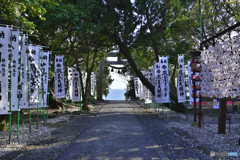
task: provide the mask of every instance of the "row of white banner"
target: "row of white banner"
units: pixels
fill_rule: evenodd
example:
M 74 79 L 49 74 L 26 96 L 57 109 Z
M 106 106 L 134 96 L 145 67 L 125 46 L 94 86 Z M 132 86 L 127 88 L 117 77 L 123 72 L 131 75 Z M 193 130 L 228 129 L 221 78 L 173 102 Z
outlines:
M 171 101 L 170 97 L 169 74 L 168 61 L 168 57 L 159 57 L 159 62 L 154 63 L 156 65 L 149 68 L 149 71 L 142 71 L 143 74 L 154 87 L 155 85 L 155 96 L 153 96 L 149 89 L 146 88 L 142 83 L 139 78 L 134 78 L 135 93 L 136 97 L 138 97 L 145 100 L 145 103 L 152 103 L 153 100 L 157 103 L 168 103 Z M 177 89 L 178 101 L 179 103 L 184 102 L 186 102 L 186 97 L 185 74 L 184 55 L 179 55 L 178 57 L 179 67 L 179 71 L 177 85 Z M 191 70 L 190 61 L 188 63 L 188 82 L 189 92 L 193 94 L 191 75 L 193 74 Z M 192 105 L 193 99 L 190 95 L 190 105 L 191 103 Z M 197 97 L 196 102 L 200 101 Z M 197 93 L 199 92 L 198 90 Z
M 20 36 L 20 30 L 10 32 L 12 30 L 8 27 L 0 27 L 0 67 L 1 65 L 0 74 L 0 114 L 9 114 L 10 94 L 11 92 L 11 111 L 18 111 L 18 102 L 21 109 L 29 108 L 29 101 L 31 108 L 37 108 L 37 106 L 42 107 L 47 107 L 48 81 L 49 60 L 49 56 L 50 52 L 44 52 L 40 51 L 40 47 L 31 45 L 27 46 L 25 42 L 26 40 L 26 35 Z M 19 76 L 21 73 L 21 82 L 19 82 Z M 10 76 L 10 71 L 13 73 Z M 20 46 L 22 41 L 22 47 Z M 19 90 L 19 84 L 21 84 Z M 12 63 L 10 62 L 12 58 Z M 29 74 L 29 79 L 27 78 Z M 29 52 L 29 54 L 26 53 Z
M 47 107 L 48 90 L 49 74 L 49 64 L 50 52 L 43 52 L 40 46 L 36 46 L 32 45 L 27 46 L 26 43 L 27 39 L 25 35 L 20 36 L 20 30 L 10 32 L 12 30 L 8 27 L 0 27 L 0 95 L 0 114 L 10 114 L 10 92 L 11 94 L 11 111 L 18 111 L 18 104 L 20 109 L 24 109 L 42 107 Z M 65 92 L 64 69 L 63 56 L 55 56 L 55 65 L 54 69 L 55 75 L 55 84 L 54 91 L 56 98 L 66 98 Z M 75 102 L 81 100 L 79 72 L 73 67 L 68 69 L 68 79 L 69 83 L 67 92 L 68 94 L 68 98 Z M 92 73 L 91 76 L 92 83 L 91 92 L 95 92 L 96 77 L 94 73 Z M 19 83 L 19 76 L 21 73 L 21 80 Z M 12 57 L 12 63 L 10 62 Z M 19 84 L 21 84 L 19 89 Z M 12 74 L 9 72 L 12 71 Z

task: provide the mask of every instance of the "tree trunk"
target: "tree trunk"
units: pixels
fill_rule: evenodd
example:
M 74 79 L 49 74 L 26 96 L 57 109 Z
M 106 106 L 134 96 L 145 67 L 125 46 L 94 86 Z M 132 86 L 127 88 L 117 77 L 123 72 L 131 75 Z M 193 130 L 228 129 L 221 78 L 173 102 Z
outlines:
M 55 97 L 55 96 L 51 89 L 49 89 L 50 93 L 49 104 L 49 108 L 55 109 L 59 109 L 59 108 L 63 109 L 66 105 L 61 101 L 53 97 Z
M 155 94 L 155 87 L 144 77 L 142 73 L 137 67 L 133 59 L 132 58 L 130 53 L 127 48 L 118 37 L 117 35 L 113 35 L 112 37 L 115 42 L 116 40 L 117 45 L 119 46 L 120 50 L 128 61 L 130 65 L 143 84 L 145 86 L 151 91 L 154 96 Z M 175 103 L 172 103 L 171 106 L 173 107 L 171 107 L 173 111 L 181 112 L 185 112 L 186 108 L 184 107 L 186 106 L 181 103 L 178 103 L 178 99 L 172 92 L 171 95 L 171 101 Z M 165 106 L 169 108 L 170 108 L 170 104 L 168 103 L 164 103 Z M 105 35 L 107 32 L 107 35 L 111 35 L 105 29 Z

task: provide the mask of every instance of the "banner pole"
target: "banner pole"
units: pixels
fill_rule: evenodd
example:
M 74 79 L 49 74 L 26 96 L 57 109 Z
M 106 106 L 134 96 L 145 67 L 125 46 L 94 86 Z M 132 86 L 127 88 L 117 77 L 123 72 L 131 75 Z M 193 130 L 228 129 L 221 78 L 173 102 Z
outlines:
M 18 114 L 17 129 L 17 138 L 19 138 L 19 129 L 20 113 L 20 97 L 21 91 L 20 93 L 21 87 L 22 83 L 21 85 L 22 70 L 22 54 L 23 38 L 23 33 L 21 29 L 20 34 L 21 38 L 20 47 L 20 59 L 19 74 L 19 79 L 18 84 L 19 82 L 18 87 L 19 90 L 18 95 Z
M 43 110 L 44 122 L 44 126 L 46 126 L 45 111 L 45 107 L 44 94 L 45 94 L 44 89 L 44 77 L 43 62 L 43 49 L 41 49 L 41 63 L 42 77 L 41 76 L 42 80 L 42 96 Z
M 187 98 L 187 92 L 186 88 L 187 84 L 186 83 L 186 79 L 185 70 L 184 70 L 185 84 L 185 89 L 186 103 L 186 116 L 188 120 L 188 111 Z M 184 66 L 185 66 L 185 56 L 183 56 Z M 190 95 L 190 87 L 189 89 L 189 97 Z M 186 67 L 184 67 L 184 68 L 185 68 Z
M 49 90 L 50 86 L 50 77 L 49 79 L 50 75 L 49 74 L 48 80 L 48 88 L 47 101 L 47 107 L 48 105 L 47 109 L 46 122 L 47 124 L 48 117 L 49 103 L 50 96 L 49 98 L 50 90 L 50 88 Z M 51 68 L 51 62 L 52 54 L 50 51 L 49 58 L 49 72 L 50 74 Z
M 81 99 L 81 92 L 82 88 L 81 87 L 81 82 L 79 87 L 80 95 L 80 102 L 79 100 L 80 106 L 80 110 L 82 110 Z
M 40 88 L 38 85 L 38 90 L 37 103 L 37 125 L 36 129 L 40 128 L 39 127 L 39 88 Z M 40 62 L 39 64 L 40 60 L 40 53 L 41 47 L 39 47 L 38 58 L 38 69 L 40 68 L 40 64 L 39 66 Z M 40 113 L 41 115 L 41 110 Z
M 95 85 L 96 87 L 95 83 L 96 79 L 95 77 L 95 73 L 94 75 L 94 82 L 93 80 L 94 86 L 94 91 L 93 89 L 94 93 L 93 91 L 94 100 L 94 104 L 96 104 L 95 97 Z
M 11 119 L 12 121 L 11 117 L 11 113 L 12 115 L 11 110 L 12 94 L 11 89 L 12 91 L 12 56 L 13 58 L 12 51 L 12 32 L 13 28 L 11 27 L 13 27 L 11 24 L 10 29 L 11 33 L 10 40 L 10 48 L 11 46 L 10 51 L 10 89 L 8 93 L 10 92 L 9 97 L 9 114 L 10 112 L 9 117 L 9 144 L 13 143 L 12 142 L 11 135 Z
M 67 82 L 69 81 L 66 81 L 66 80 L 64 72 L 65 74 L 65 68 L 63 68 L 63 75 L 65 82 L 65 89 L 66 99 L 65 97 L 66 103 L 66 116 L 68 113 L 68 109 L 67 102 L 68 104 L 67 100 L 68 102 L 68 96 L 67 98 L 68 94 L 67 95 L 68 89 L 67 90 L 68 84 Z M 64 56 L 63 59 L 63 64 L 65 64 L 64 60 Z M 66 75 L 67 75 L 67 74 L 66 73 Z
M 169 82 L 169 93 L 170 107 L 170 117 L 172 117 L 171 108 L 171 94 L 170 83 L 170 79 Z M 168 60 L 168 68 L 169 66 L 169 58 Z
M 29 113 L 29 133 L 31 133 L 31 119 L 30 104 L 30 81 L 29 83 L 30 76 L 29 61 L 28 60 L 29 56 L 28 41 L 28 35 L 26 35 L 27 47 L 27 67 L 28 81 L 28 99 Z

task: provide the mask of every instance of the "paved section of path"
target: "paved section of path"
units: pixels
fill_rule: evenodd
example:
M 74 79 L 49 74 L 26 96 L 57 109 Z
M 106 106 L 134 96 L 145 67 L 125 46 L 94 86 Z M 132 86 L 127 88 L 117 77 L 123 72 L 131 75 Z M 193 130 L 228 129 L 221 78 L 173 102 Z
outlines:
M 168 159 L 163 153 L 156 143 L 149 134 L 147 134 L 145 129 L 138 118 L 133 114 L 125 101 L 110 101 L 106 107 L 103 110 L 74 141 L 58 158 L 58 160 L 79 159 L 89 160 L 92 159 L 99 159 L 97 160 L 106 159 L 145 159 L 149 160 L 154 159 Z

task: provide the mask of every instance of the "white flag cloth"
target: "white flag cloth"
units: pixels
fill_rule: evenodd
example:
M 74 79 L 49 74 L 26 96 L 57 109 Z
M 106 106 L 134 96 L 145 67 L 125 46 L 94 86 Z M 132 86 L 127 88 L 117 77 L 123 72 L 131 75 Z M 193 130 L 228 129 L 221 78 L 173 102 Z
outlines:
M 149 89 L 145 86 L 144 87 L 145 92 L 144 90 L 145 98 L 145 103 L 152 103 L 152 101 L 150 99 L 150 93 Z M 143 74 L 148 81 L 150 81 L 149 76 L 149 71 L 142 71 Z
M 55 56 L 55 66 L 54 70 L 55 74 L 55 94 L 56 98 L 64 98 L 65 96 L 65 91 L 64 76 L 63 58 L 63 56 Z
M 168 61 L 168 57 L 160 57 L 160 62 L 161 78 L 161 87 L 162 99 L 162 103 L 168 103 L 170 102 L 169 95 L 169 76 Z
M 42 56 L 43 60 L 42 58 L 43 62 L 42 66 L 43 68 L 43 89 L 44 87 L 43 92 L 44 90 L 43 95 L 44 95 L 43 98 L 43 107 L 48 107 L 47 104 L 48 91 L 48 87 L 49 71 L 49 58 L 50 52 L 43 52 L 43 58 Z
M 80 85 L 79 72 L 74 68 L 72 68 L 73 85 L 73 86 L 72 101 L 75 102 L 81 101 L 80 100 Z
M 139 93 L 140 91 L 139 96 L 140 99 L 144 99 L 143 92 L 143 86 L 141 80 L 139 78 Z
M 28 103 L 28 85 L 27 68 L 27 47 L 25 43 L 26 38 L 24 34 L 23 36 L 22 43 L 22 57 L 21 70 L 22 72 L 21 76 L 21 80 L 22 86 L 21 84 L 20 105 L 20 109 L 25 109 L 29 108 Z M 20 64 L 20 61 L 19 62 Z
M 41 86 L 42 88 L 41 83 L 40 58 L 40 50 L 39 46 L 33 46 L 31 45 L 28 47 L 29 51 L 29 55 L 28 60 L 30 72 L 30 107 L 33 108 L 37 108 L 39 102 L 39 107 L 43 106 L 42 105 L 42 95 L 40 94 Z M 39 99 L 38 97 L 39 95 Z
M 73 89 L 73 79 L 72 72 L 72 68 L 68 68 L 68 99 L 71 100 L 72 99 Z
M 156 62 L 155 65 L 155 102 L 158 103 L 162 103 L 162 99 L 161 86 L 161 73 L 160 66 L 160 62 Z
M 155 85 L 155 68 L 153 65 L 151 68 L 150 66 L 149 73 L 149 81 L 154 87 Z M 151 101 L 155 101 L 155 97 L 149 89 L 149 96 Z
M 179 71 L 177 85 L 177 89 L 178 101 L 179 103 L 184 102 L 186 102 L 185 82 L 184 67 L 185 69 L 184 62 L 184 55 L 179 55 L 178 57 L 179 67 Z
M 142 99 L 146 100 L 147 96 L 146 95 L 146 88 L 143 84 L 142 82 Z M 141 71 L 144 76 L 146 76 L 146 71 L 142 70 L 144 71 Z
M 9 60 L 8 53 L 8 39 L 10 35 L 10 29 L 7 27 L 0 27 L 0 67 L 1 65 L 0 70 L 0 115 L 3 114 L 9 114 L 8 95 L 8 71 L 9 73 L 8 64 Z
M 191 70 L 191 61 L 188 61 L 188 83 L 189 91 L 190 101 L 190 105 L 193 105 L 194 101 L 193 97 L 191 96 L 193 93 L 193 87 L 192 89 L 193 83 L 191 77 L 193 73 Z M 199 102 L 199 98 L 196 98 L 196 102 Z M 197 85 L 200 83 L 198 82 L 194 83 Z M 195 92 L 198 94 L 199 94 L 199 91 Z M 196 73 L 196 75 L 199 75 L 199 73 Z
M 91 95 L 94 96 L 95 92 L 95 83 L 96 79 L 95 81 L 95 75 L 93 71 L 91 74 Z
M 12 31 L 12 83 L 12 92 L 11 109 L 13 111 L 18 111 L 18 70 L 19 65 L 18 61 L 20 57 L 19 56 L 19 30 L 17 31 Z M 11 38 L 9 35 L 9 46 L 11 46 Z M 10 54 L 10 49 L 9 51 L 9 56 Z M 10 61 L 9 62 L 10 64 Z
M 137 77 L 134 78 L 134 83 L 135 95 L 136 97 L 140 97 L 140 91 L 139 82 L 139 78 Z

